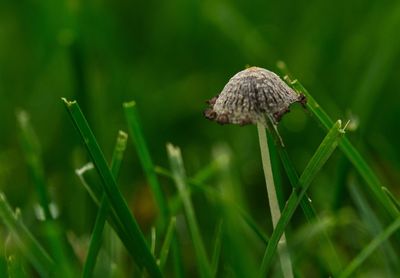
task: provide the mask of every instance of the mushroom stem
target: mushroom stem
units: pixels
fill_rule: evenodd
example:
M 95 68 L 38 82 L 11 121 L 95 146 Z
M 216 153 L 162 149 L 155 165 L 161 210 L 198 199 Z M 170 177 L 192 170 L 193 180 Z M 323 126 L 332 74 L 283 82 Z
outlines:
M 276 193 L 271 164 L 268 143 L 264 125 L 261 123 L 257 123 L 258 134 L 264 174 L 265 178 L 268 197 L 272 221 L 274 230 L 281 216 L 281 214 Z M 287 247 L 285 234 L 283 234 L 279 242 L 278 249 L 283 275 L 286 278 L 292 278 L 293 276 L 292 266 L 290 256 L 287 251 Z

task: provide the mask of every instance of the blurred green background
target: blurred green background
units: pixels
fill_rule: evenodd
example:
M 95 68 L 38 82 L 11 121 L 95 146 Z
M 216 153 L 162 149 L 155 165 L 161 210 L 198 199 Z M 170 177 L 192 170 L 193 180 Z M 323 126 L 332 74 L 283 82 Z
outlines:
M 93 204 L 73 172 L 88 159 L 59 97 L 78 100 L 106 155 L 110 158 L 118 129 L 127 130 L 122 108 L 122 102 L 133 100 L 137 102 L 145 135 L 155 164 L 167 167 L 166 141 L 181 146 L 188 175 L 193 175 L 212 161 L 212 148 L 221 143 L 230 147 L 233 157 L 233 172 L 242 189 L 250 213 L 265 227 L 266 196 L 255 127 L 221 126 L 204 119 L 205 100 L 219 93 L 230 77 L 248 65 L 262 67 L 275 71 L 277 60 L 284 60 L 294 76 L 299 79 L 332 118 L 351 119 L 358 128 L 348 134 L 384 183 L 399 197 L 400 163 L 399 130 L 400 106 L 400 1 L 377 1 L 284 1 L 207 0 L 133 1 L 68 0 L 64 1 L 0 0 L 0 190 L 5 192 L 12 205 L 20 207 L 28 220 L 37 198 L 19 142 L 15 112 L 22 108 L 29 113 L 42 150 L 45 172 L 52 200 L 59 206 L 62 221 L 67 229 L 79 236 L 87 235 L 91 229 L 95 213 Z M 305 110 L 297 106 L 283 120 L 279 130 L 300 173 L 323 137 L 324 132 Z M 344 166 L 347 173 L 352 171 L 342 154 L 337 151 L 309 191 L 319 213 L 348 206 L 351 201 L 341 178 Z M 130 142 L 121 174 L 120 185 L 130 201 L 143 228 L 147 231 L 151 223 L 152 208 L 145 202 L 147 184 L 134 149 Z

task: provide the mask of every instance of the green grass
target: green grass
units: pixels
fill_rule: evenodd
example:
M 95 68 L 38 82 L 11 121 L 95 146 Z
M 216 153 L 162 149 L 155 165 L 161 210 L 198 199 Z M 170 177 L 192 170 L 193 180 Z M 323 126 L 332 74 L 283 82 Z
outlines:
M 263 170 L 266 183 L 268 197 L 268 201 L 270 210 L 273 227 L 275 230 L 280 217 L 281 219 L 281 214 L 277 195 L 276 191 L 282 191 L 280 183 L 275 184 L 274 180 L 273 173 L 269 151 L 268 141 L 265 128 L 262 124 L 258 123 L 257 126 L 259 140 L 262 160 Z M 283 277 L 288 278 L 294 277 L 293 274 L 293 268 L 290 256 L 288 252 L 286 236 L 284 232 L 282 232 L 280 240 L 280 245 L 278 249 L 278 253 L 280 260 Z
M 156 202 L 160 212 L 160 224 L 163 229 L 167 222 L 170 215 L 165 198 L 160 185 L 156 176 L 155 169 L 145 140 L 143 134 L 138 117 L 137 107 L 135 102 L 131 101 L 123 104 L 123 107 L 125 114 L 126 119 L 128 123 L 130 133 L 133 141 L 136 147 L 140 160 L 149 183 L 155 196 Z
M 372 195 L 390 215 L 394 220 L 399 212 L 387 198 L 382 190 L 382 185 L 377 176 L 356 148 L 352 144 L 348 138 L 344 138 L 340 144 L 340 148 L 366 182 Z M 278 67 L 284 75 L 284 79 L 299 93 L 303 93 L 307 98 L 307 109 L 309 109 L 320 124 L 327 129 L 334 123 L 329 116 L 298 80 L 292 80 L 289 75 L 289 72 L 283 62 L 279 62 Z
M 44 171 L 41 159 L 40 149 L 38 140 L 34 131 L 30 123 L 28 114 L 24 111 L 19 111 L 17 114 L 17 120 L 19 125 L 20 137 L 21 146 L 24 152 L 26 161 L 32 177 L 33 182 L 39 198 L 41 207 L 43 210 L 45 219 L 52 219 L 49 205 L 50 203 L 50 199 L 48 195 L 47 188 Z
M 264 277 L 267 273 L 273 261 L 275 251 L 283 234 L 286 227 L 309 187 L 312 181 L 333 152 L 339 142 L 340 137 L 344 134 L 344 130 L 341 125 L 341 121 L 339 119 L 333 126 L 319 146 L 303 172 L 299 179 L 299 186 L 294 188 L 288 200 L 277 225 L 272 234 L 267 246 L 261 266 L 260 273 L 260 277 Z
M 292 187 L 295 189 L 300 188 L 301 184 L 299 180 L 299 177 L 285 147 L 280 144 L 275 145 L 272 144 L 268 145 L 272 148 L 276 148 L 278 152 L 285 172 Z M 301 199 L 300 203 L 303 213 L 306 219 L 311 223 L 316 223 L 313 225 L 318 225 L 320 220 L 312 203 L 310 198 L 306 191 Z M 339 257 L 333 243 L 326 232 L 323 232 L 322 235 L 321 240 L 327 242 L 330 250 L 332 253 L 331 259 L 328 261 L 329 269 L 332 274 L 337 273 L 341 269 L 341 265 Z M 273 134 L 269 137 L 272 138 Z
M 205 278 L 232 275 L 243 277 L 260 277 L 280 275 L 293 268 L 295 275 L 304 272 L 297 257 L 298 251 L 293 249 L 291 240 L 306 222 L 310 225 L 321 226 L 321 234 L 315 235 L 317 242 L 325 242 L 330 255 L 320 266 L 325 274 L 340 277 L 352 277 L 378 251 L 386 254 L 380 270 L 393 275 L 399 269 L 395 262 L 399 243 L 395 235 L 399 228 L 399 202 L 394 193 L 382 186 L 376 174 L 345 134 L 346 125 L 339 120 L 334 123 L 323 109 L 298 81 L 285 78 L 300 93 L 304 93 L 308 98 L 307 108 L 313 116 L 328 131 L 299 176 L 289 149 L 278 142 L 282 136 L 272 129 L 268 136 L 269 144 L 260 146 L 267 148 L 271 155 L 272 170 L 279 193 L 282 212 L 270 236 L 264 218 L 256 218 L 246 202 L 235 175 L 232 170 L 233 152 L 224 146 L 215 146 L 212 160 L 193 174 L 187 175 L 180 148 L 167 143 L 167 153 L 170 169 L 160 166 L 155 166 L 150 155 L 151 147 L 146 140 L 139 120 L 135 102 L 124 103 L 123 108 L 135 149 L 148 185 L 156 203 L 156 210 L 150 233 L 139 226 L 137 217 L 133 215 L 126 198 L 117 182 L 128 142 L 127 133 L 119 132 L 110 165 L 108 164 L 90 127 L 77 102 L 63 99 L 65 107 L 90 158 L 90 162 L 76 171 L 79 179 L 93 201 L 96 213 L 89 243 L 85 250 L 85 257 L 77 262 L 76 255 L 68 251 L 71 246 L 65 243 L 65 231 L 50 213 L 48 188 L 36 137 L 26 115 L 22 114 L 18 116 L 21 134 L 21 143 L 38 199 L 45 213 L 45 222 L 39 222 L 41 229 L 34 229 L 31 223 L 25 225 L 18 209 L 15 213 L 2 194 L 0 200 L 0 217 L 17 249 L 6 257 L 7 273 L 19 278 L 26 273 L 36 273 L 43 277 L 50 277 L 58 271 L 64 277 L 74 277 L 80 274 L 84 277 L 91 277 L 100 271 L 104 273 L 132 273 L 152 277 L 182 277 L 195 274 Z M 348 179 L 350 198 L 368 236 L 367 244 L 350 255 L 344 255 L 341 247 L 321 223 L 319 207 L 310 202 L 310 185 L 315 183 L 315 187 L 323 186 L 314 181 L 324 172 L 325 165 L 334 153 L 339 151 L 343 152 L 361 177 L 360 181 L 353 177 Z M 129 264 L 124 264 L 121 257 L 105 252 L 105 234 L 109 223 L 130 256 Z M 287 234 L 287 247 L 280 249 L 292 258 L 291 266 L 282 264 L 283 270 L 277 268 L 277 253 L 283 233 Z M 368 187 L 369 198 L 365 197 L 360 185 L 363 181 Z M 293 217 L 300 205 L 303 218 L 294 220 Z M 91 178 L 92 170 L 96 171 L 97 180 Z M 280 64 L 280 68 L 287 73 L 284 65 Z M 127 267 L 133 261 L 136 267 Z
M 45 249 L 29 231 L 22 221 L 20 212 L 16 211 L 14 212 L 8 203 L 3 194 L 0 194 L 0 210 L 1 218 L 7 227 L 8 231 L 10 232 L 21 252 L 24 256 L 32 265 L 41 276 L 46 277 L 50 277 L 50 275 L 54 270 L 55 264 L 53 260 Z
M 94 226 L 86 259 L 83 270 L 83 277 L 92 277 L 94 268 L 96 261 L 101 245 L 103 232 L 109 212 L 109 205 L 107 197 L 103 194 L 98 213 Z M 117 179 L 120 169 L 127 141 L 127 134 L 122 131 L 119 131 L 110 166 L 113 176 Z
M 357 268 L 361 266 L 364 261 L 397 230 L 400 229 L 400 218 L 398 218 L 383 231 L 372 240 L 348 265 L 343 271 L 340 275 L 341 278 L 347 277 L 351 277 Z
M 367 199 L 359 188 L 359 186 L 354 179 L 350 181 L 349 186 L 349 192 L 351 197 L 354 201 L 356 207 L 359 212 L 360 217 L 363 223 L 365 223 L 365 228 L 371 238 L 377 237 L 381 233 L 384 231 L 384 227 L 381 221 L 374 210 L 370 205 L 367 200 Z M 384 264 L 382 268 L 389 276 L 392 273 L 397 273 L 400 271 L 398 263 L 398 257 L 394 249 L 389 243 L 386 242 L 381 245 L 380 252 L 385 256 Z
M 182 201 L 188 225 L 194 246 L 195 251 L 198 263 L 198 267 L 200 276 L 204 278 L 212 276 L 212 271 L 210 263 L 206 253 L 203 241 L 201 237 L 200 230 L 198 226 L 193 206 L 191 201 L 190 196 L 186 182 L 186 175 L 184 167 L 180 149 L 176 147 L 171 144 L 167 144 L 167 150 L 173 175 L 174 180 L 181 199 Z
M 285 232 L 294 277 L 382 277 L 397 278 L 400 271 L 400 232 L 397 221 L 400 215 L 400 159 L 399 130 L 400 1 L 232 1 L 181 1 L 16 1 L 6 0 L 0 2 L 0 189 L 3 197 L 0 218 L 0 277 L 152 277 L 147 269 L 151 268 L 164 277 L 197 277 L 209 275 L 217 277 L 257 277 L 267 248 L 270 257 L 267 276 L 273 278 L 282 277 L 282 269 L 275 244 L 279 233 Z M 219 93 L 230 77 L 247 66 L 258 66 L 274 71 L 278 60 L 286 61 L 290 71 L 281 62 L 278 67 L 282 79 L 309 99 L 306 108 L 294 104 L 278 125 L 279 135 L 270 132 L 268 144 L 277 198 L 281 212 L 290 204 L 294 212 L 285 226 L 275 230 L 271 219 L 255 126 L 218 125 L 204 119 L 205 100 Z M 303 197 L 298 197 L 304 185 L 299 182 L 308 163 L 337 119 L 351 120 L 336 149 L 314 177 Z M 166 141 L 180 147 L 185 173 L 182 179 L 194 220 L 188 220 L 187 203 L 181 197 L 165 146 Z M 59 99 L 64 96 L 77 101 L 95 137 L 81 136 Z M 124 130 L 129 135 L 117 178 L 111 166 L 117 130 Z M 283 139 L 284 147 L 275 143 L 277 135 Z M 291 195 L 294 190 L 297 194 L 295 207 Z M 100 148 L 92 149 L 94 139 Z
M 175 235 L 176 225 L 176 219 L 174 216 L 170 221 L 168 226 L 167 229 L 166 235 L 160 251 L 160 255 L 158 261 L 159 266 L 161 270 L 163 270 L 165 266 L 171 246 L 171 244 Z
M 62 99 L 85 145 L 102 180 L 103 189 L 111 205 L 111 209 L 114 210 L 117 217 L 117 221 L 120 223 L 127 238 L 121 238 L 122 241 L 134 258 L 139 267 L 145 267 L 149 274 L 154 277 L 158 277 L 162 276 L 154 258 L 151 253 L 142 234 L 125 201 L 117 186 L 115 179 L 107 164 L 105 159 L 90 128 L 77 103 L 73 101 L 69 101 Z

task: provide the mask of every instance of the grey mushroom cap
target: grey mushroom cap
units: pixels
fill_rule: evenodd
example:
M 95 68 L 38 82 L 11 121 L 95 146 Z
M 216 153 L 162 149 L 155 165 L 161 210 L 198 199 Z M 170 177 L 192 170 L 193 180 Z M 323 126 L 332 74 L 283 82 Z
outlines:
M 259 67 L 250 67 L 234 75 L 225 86 L 219 95 L 207 101 L 210 107 L 203 112 L 207 119 L 213 120 L 221 124 L 237 124 L 241 125 L 262 123 L 267 126 L 267 120 L 276 125 L 284 114 L 290 111 L 289 109 L 290 105 L 296 102 L 301 102 L 304 106 L 306 99 L 304 95 L 298 94 L 293 90 L 273 72 Z

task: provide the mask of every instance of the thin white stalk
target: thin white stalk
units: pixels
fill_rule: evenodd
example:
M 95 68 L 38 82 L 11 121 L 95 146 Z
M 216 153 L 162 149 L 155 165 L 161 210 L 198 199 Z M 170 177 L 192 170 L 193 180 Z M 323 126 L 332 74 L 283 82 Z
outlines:
M 275 228 L 281 215 L 275 187 L 271 165 L 270 157 L 267 138 L 264 125 L 258 122 L 257 126 L 260 146 L 263 168 L 266 184 L 267 192 L 273 226 Z M 289 253 L 287 251 L 287 247 L 285 234 L 283 234 L 279 242 L 278 248 L 278 252 L 280 260 L 282 270 L 284 278 L 293 278 L 293 273 L 291 261 Z

